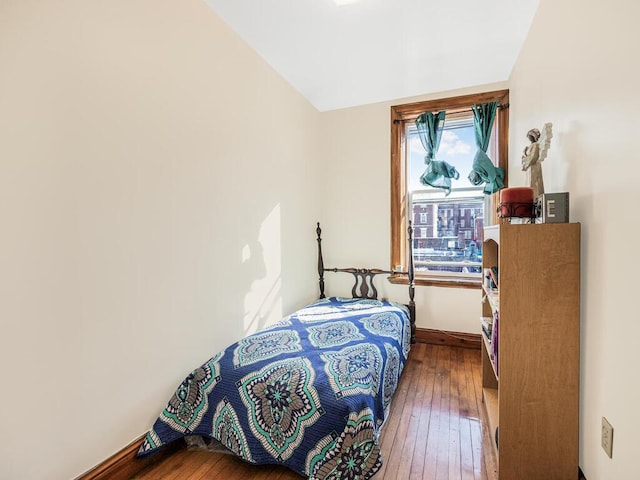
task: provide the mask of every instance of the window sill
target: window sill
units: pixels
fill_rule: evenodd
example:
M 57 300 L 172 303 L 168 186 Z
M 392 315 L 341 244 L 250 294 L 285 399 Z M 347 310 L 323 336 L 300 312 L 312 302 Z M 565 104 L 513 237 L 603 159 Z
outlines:
M 472 279 L 457 279 L 449 277 L 423 276 L 416 275 L 414 279 L 414 284 L 417 286 L 432 286 L 456 288 L 481 289 L 482 283 L 480 277 L 476 280 Z M 388 281 L 393 284 L 409 285 L 408 276 L 405 274 L 400 274 L 396 273 L 388 277 Z

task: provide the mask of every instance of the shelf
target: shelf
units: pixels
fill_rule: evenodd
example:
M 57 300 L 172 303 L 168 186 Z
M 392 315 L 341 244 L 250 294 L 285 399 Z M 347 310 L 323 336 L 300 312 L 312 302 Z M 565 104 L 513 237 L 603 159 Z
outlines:
M 496 453 L 496 457 L 497 459 L 498 446 L 496 443 L 496 431 L 499 425 L 499 401 L 498 390 L 493 388 L 485 388 L 483 390 L 483 399 L 485 404 L 489 428 L 489 435 L 492 440 L 492 444 Z
M 553 478 L 575 479 L 579 449 L 579 421 L 580 271 L 580 224 L 509 224 L 505 223 L 484 228 L 483 255 L 483 275 L 489 276 L 488 270 L 497 267 L 499 274 L 492 282 L 483 277 L 481 317 L 493 317 L 492 335 L 481 334 L 483 421 L 496 455 L 496 480 L 546 480 L 553 471 Z
M 487 287 L 483 285 L 483 289 L 486 295 L 487 300 L 490 306 L 493 313 L 499 312 L 500 296 L 498 289 L 492 289 Z
M 498 375 L 496 367 L 495 359 L 492 357 L 491 353 L 493 349 L 491 342 L 483 332 L 481 335 L 485 344 L 485 346 L 487 353 L 493 372 L 495 376 L 496 380 L 498 380 Z

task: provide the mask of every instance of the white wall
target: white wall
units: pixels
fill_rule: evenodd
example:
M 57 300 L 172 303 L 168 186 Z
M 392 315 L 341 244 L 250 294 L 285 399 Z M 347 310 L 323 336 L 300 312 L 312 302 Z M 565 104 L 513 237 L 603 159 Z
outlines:
M 316 294 L 315 251 L 315 221 L 318 216 L 316 142 L 319 113 L 276 74 L 199 0 L 111 2 L 11 0 L 0 2 L 0 375 L 2 390 L 0 402 L 0 479 L 70 479 L 94 466 L 146 431 L 179 382 L 190 370 L 231 341 L 313 299 Z
M 72 478 L 98 463 L 146 430 L 186 371 L 236 338 L 312 299 L 316 293 L 313 221 L 323 222 L 326 265 L 389 265 L 389 106 L 437 97 L 426 96 L 319 114 L 197 0 L 110 2 L 14 0 L 0 2 L 0 378 L 3 388 L 0 404 L 0 478 Z M 619 0 L 600 5 L 574 0 L 543 0 L 511 79 L 511 185 L 524 184 L 518 159 L 528 129 L 552 120 L 556 135 L 544 168 L 547 191 L 571 191 L 572 219 L 583 224 L 581 465 L 589 479 L 634 479 L 634 435 L 640 428 L 640 394 L 633 370 L 640 360 L 636 344 L 640 334 L 634 299 L 635 272 L 633 199 L 640 168 L 633 142 L 637 129 L 639 71 L 636 59 L 638 4 Z M 477 331 L 478 291 L 418 286 L 418 326 L 461 331 Z M 615 427 L 613 460 L 599 448 L 600 417 L 605 415 Z M 385 285 L 383 295 L 404 301 L 406 287 Z M 502 84 L 436 95 L 440 97 L 506 87 Z M 342 280 L 327 279 L 328 293 L 338 293 Z
M 635 302 L 639 261 L 635 252 L 638 230 L 635 210 L 640 168 L 636 141 L 639 129 L 640 97 L 640 67 L 637 61 L 637 48 L 640 43 L 637 21 L 640 15 L 640 4 L 631 1 L 585 2 L 574 0 L 542 0 L 528 37 L 510 78 L 511 151 L 510 174 L 511 185 L 524 184 L 519 155 L 528 142 L 525 137 L 527 130 L 553 121 L 554 135 L 548 157 L 543 167 L 546 192 L 570 191 L 571 220 L 582 223 L 581 382 L 581 431 L 580 462 L 587 479 L 631 480 L 638 478 L 637 433 L 640 429 L 640 392 L 636 368 L 640 364 L 638 308 Z M 613 459 L 609 459 L 600 446 L 601 416 L 606 416 L 614 428 Z
M 382 268 L 390 268 L 390 106 L 406 103 L 504 89 L 507 83 L 499 83 L 412 98 L 406 98 L 380 103 L 322 113 L 321 159 L 323 170 L 323 245 L 326 266 L 375 266 Z M 469 289 L 417 286 L 416 291 L 417 327 L 460 332 L 479 333 L 480 290 Z M 383 288 L 384 294 L 397 301 L 407 301 L 406 286 L 385 284 Z M 343 279 L 335 280 L 331 273 L 326 278 L 328 292 L 335 285 L 342 285 Z

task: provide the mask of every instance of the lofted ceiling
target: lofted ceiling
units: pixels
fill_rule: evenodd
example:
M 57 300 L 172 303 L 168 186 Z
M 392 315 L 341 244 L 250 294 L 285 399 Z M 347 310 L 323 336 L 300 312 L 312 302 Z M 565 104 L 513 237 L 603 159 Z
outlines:
M 507 80 L 533 19 L 539 0 L 366 0 L 339 5 L 334 0 L 205 0 L 214 11 L 295 88 L 319 110 L 324 111 Z

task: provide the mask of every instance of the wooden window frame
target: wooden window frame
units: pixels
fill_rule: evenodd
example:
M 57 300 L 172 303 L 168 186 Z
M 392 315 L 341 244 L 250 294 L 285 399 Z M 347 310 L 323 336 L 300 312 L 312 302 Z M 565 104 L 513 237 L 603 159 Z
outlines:
M 423 112 L 435 112 L 445 110 L 449 117 L 468 110 L 475 104 L 498 102 L 501 107 L 497 110 L 495 123 L 497 147 L 497 158 L 493 161 L 506 172 L 504 182 L 508 186 L 509 90 L 498 90 L 489 92 L 418 102 L 391 107 L 391 184 L 390 188 L 391 248 L 391 268 L 405 264 L 407 251 L 407 220 L 406 213 L 407 199 L 406 168 L 404 155 L 405 123 L 413 121 Z M 424 285 L 466 288 L 481 288 L 481 280 L 432 278 L 416 275 L 415 285 Z M 392 283 L 407 284 L 408 280 L 406 275 L 394 274 L 389 278 Z M 491 219 L 493 224 L 498 223 L 494 211 Z

